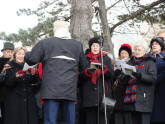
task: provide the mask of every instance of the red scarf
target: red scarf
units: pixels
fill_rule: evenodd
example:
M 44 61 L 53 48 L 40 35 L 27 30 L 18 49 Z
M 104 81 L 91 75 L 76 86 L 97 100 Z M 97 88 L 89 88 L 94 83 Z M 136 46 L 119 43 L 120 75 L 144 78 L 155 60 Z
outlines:
M 91 82 L 94 84 L 96 84 L 97 79 L 99 78 L 102 73 L 103 72 L 99 69 L 98 69 L 96 70 L 95 70 L 93 74 L 89 75 L 91 76 Z M 99 59 L 100 53 L 96 54 L 94 54 L 91 52 L 89 52 L 86 56 L 90 58 L 90 62 L 92 62 L 99 63 Z M 107 68 L 105 68 L 104 73 L 109 69 Z M 102 53 L 103 56 L 105 56 L 105 53 Z

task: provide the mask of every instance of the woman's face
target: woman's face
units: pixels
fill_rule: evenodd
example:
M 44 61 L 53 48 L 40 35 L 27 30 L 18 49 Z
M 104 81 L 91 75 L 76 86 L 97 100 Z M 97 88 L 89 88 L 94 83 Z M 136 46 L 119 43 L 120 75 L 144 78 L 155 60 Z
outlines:
M 91 52 L 94 54 L 98 54 L 100 51 L 100 45 L 97 43 L 93 43 L 91 46 Z
M 153 42 L 152 45 L 152 49 L 153 53 L 160 53 L 161 51 L 161 47 L 159 43 L 157 42 Z
M 22 49 L 20 49 L 16 54 L 15 58 L 16 56 L 16 62 L 20 64 L 23 63 L 24 63 L 24 61 L 25 51 Z
M 129 55 L 127 51 L 126 50 L 122 50 L 120 53 L 120 59 L 125 59 L 129 58 Z
M 144 46 L 135 46 L 134 51 L 134 55 L 136 58 L 140 58 L 140 57 L 144 56 L 145 52 L 144 48 L 142 47 Z

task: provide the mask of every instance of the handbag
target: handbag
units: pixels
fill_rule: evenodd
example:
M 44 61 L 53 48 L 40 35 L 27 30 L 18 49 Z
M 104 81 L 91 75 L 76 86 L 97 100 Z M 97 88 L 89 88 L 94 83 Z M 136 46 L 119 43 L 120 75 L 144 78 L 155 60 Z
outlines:
M 108 97 L 105 97 L 105 101 L 104 98 L 102 99 L 100 108 L 101 110 L 101 111 L 105 112 L 105 102 L 106 104 L 106 108 L 107 112 L 108 112 L 112 113 L 114 109 L 116 102 L 116 100 L 112 98 Z

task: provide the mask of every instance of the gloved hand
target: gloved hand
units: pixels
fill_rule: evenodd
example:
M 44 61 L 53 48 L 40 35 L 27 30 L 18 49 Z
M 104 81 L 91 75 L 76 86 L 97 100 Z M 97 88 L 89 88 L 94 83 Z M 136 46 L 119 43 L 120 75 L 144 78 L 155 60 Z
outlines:
M 29 73 L 33 75 L 38 74 L 38 70 L 35 68 L 30 68 L 26 71 Z
M 96 69 L 92 68 L 88 68 L 87 71 L 88 74 L 93 74 Z
M 116 73 L 114 74 L 119 76 L 120 75 L 122 71 L 118 69 L 116 69 L 114 73 Z
M 141 79 L 141 73 L 137 72 L 132 72 L 132 75 L 137 79 Z
M 165 57 L 161 58 L 165 61 Z
M 17 78 L 20 77 L 22 77 L 20 78 L 24 77 L 25 71 L 21 70 L 20 70 L 16 72 L 16 76 Z
M 102 65 L 96 65 L 97 70 L 98 69 L 102 69 Z M 103 70 L 105 70 L 105 65 L 103 65 Z

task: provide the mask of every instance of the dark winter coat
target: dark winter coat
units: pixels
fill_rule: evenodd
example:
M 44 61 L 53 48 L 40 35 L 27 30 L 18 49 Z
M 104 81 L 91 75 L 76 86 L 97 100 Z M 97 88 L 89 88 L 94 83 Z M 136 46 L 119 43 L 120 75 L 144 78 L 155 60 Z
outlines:
M 4 85 L 5 82 L 4 81 L 5 77 L 4 79 L 5 75 L 5 72 L 4 72 L 0 74 L 0 107 L 2 112 L 2 116 L 3 116 L 4 106 L 4 101 L 5 93 L 6 89 Z M 0 58 L 4 59 L 2 58 L 6 59 L 1 62 L 0 63 L 1 64 L 0 67 L 0 71 L 1 73 L 4 66 L 4 64 L 5 64 L 10 60 L 8 58 L 4 58 L 3 56 Z
M 43 68 L 43 74 L 41 86 L 41 95 L 42 99 L 59 99 L 72 100 L 76 100 L 76 96 L 78 77 L 78 73 L 79 69 L 83 69 L 87 62 L 84 55 L 83 50 L 81 43 L 75 40 L 71 39 L 63 39 L 55 37 L 50 38 L 39 41 L 33 48 L 32 51 L 26 54 L 25 56 L 25 60 L 28 64 L 32 65 L 37 63 L 42 62 Z
M 87 67 L 85 70 L 86 71 L 81 72 L 80 75 L 80 83 L 81 81 L 80 88 L 80 95 L 81 107 L 85 108 L 86 107 L 97 107 L 100 103 L 102 101 L 103 95 L 103 88 L 102 75 L 99 76 L 96 81 L 96 84 L 94 84 L 91 80 L 92 77 L 90 77 L 87 71 Z M 111 92 L 113 76 L 113 67 L 111 61 L 111 60 L 107 55 L 103 55 L 103 59 L 105 68 L 104 70 L 105 82 L 105 92 L 107 97 L 109 97 L 111 96 Z M 90 57 L 88 55 L 91 53 L 87 53 L 86 56 L 90 64 Z M 98 59 L 101 61 L 101 60 L 100 56 Z
M 31 76 L 33 75 L 27 74 L 22 77 L 16 78 L 16 72 L 23 69 L 23 65 L 18 64 L 13 61 L 9 63 L 11 65 L 11 69 L 6 70 L 6 79 L 5 81 L 6 91 L 4 103 L 5 104 L 4 119 L 4 124 L 38 124 L 38 120 L 36 106 L 33 89 L 34 88 L 37 86 L 39 86 L 39 76 L 37 75 Z
M 140 79 L 136 79 L 136 99 L 135 103 L 124 103 L 124 110 L 127 111 L 145 112 L 152 112 L 153 103 L 154 99 L 154 90 L 155 86 L 156 78 L 157 71 L 156 66 L 152 58 L 145 56 L 144 55 L 143 59 L 138 65 L 140 67 L 139 70 L 140 75 L 141 73 L 141 77 Z M 134 66 L 138 64 L 135 64 L 134 61 L 134 57 L 132 57 L 128 63 L 129 65 L 133 65 Z
M 156 59 L 155 62 L 156 60 L 157 74 L 157 78 L 155 92 L 155 96 L 153 110 L 151 118 L 151 121 L 158 122 L 164 122 L 165 124 L 165 116 L 164 118 L 165 112 L 165 61 L 159 56 L 161 55 L 156 55 Z M 163 56 L 165 56 L 165 53 L 163 52 L 159 53 Z
M 128 81 L 130 77 L 123 74 L 121 71 L 117 70 L 114 72 L 114 83 L 112 89 L 112 95 L 115 100 L 116 100 L 115 109 L 113 110 L 118 111 L 123 111 L 124 98 L 125 94 L 126 86 Z

